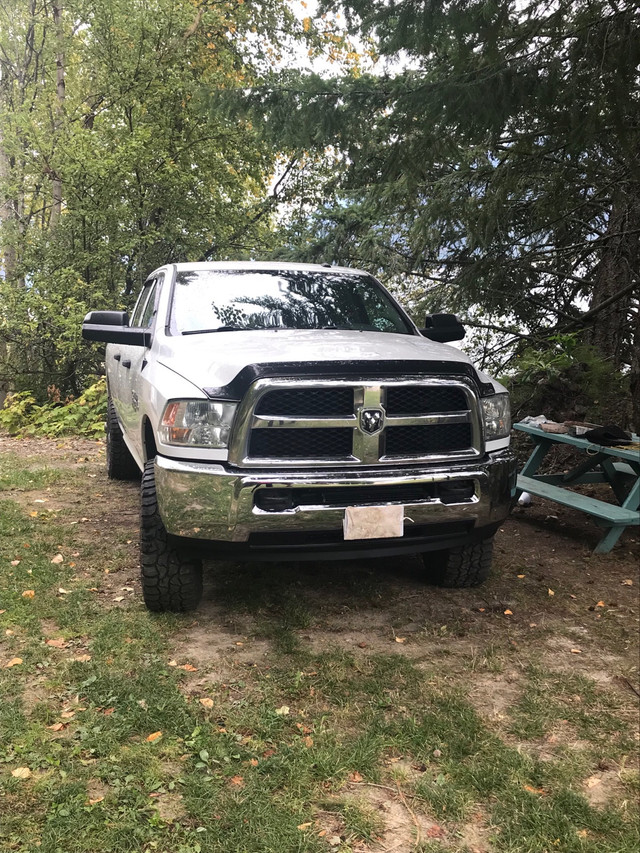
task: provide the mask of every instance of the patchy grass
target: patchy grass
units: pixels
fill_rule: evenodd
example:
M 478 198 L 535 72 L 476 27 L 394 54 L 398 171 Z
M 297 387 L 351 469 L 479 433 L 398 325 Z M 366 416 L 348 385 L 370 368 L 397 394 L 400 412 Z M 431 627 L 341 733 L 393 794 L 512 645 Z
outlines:
M 29 459 L 0 451 L 0 659 L 0 849 L 22 853 L 216 852 L 461 853 L 629 853 L 638 849 L 637 697 L 628 686 L 637 675 L 631 623 L 637 617 L 627 564 L 613 569 L 621 604 L 593 607 L 606 593 L 583 586 L 576 598 L 578 573 L 552 577 L 533 547 L 504 540 L 495 577 L 481 590 L 429 590 L 416 572 L 418 563 L 254 567 L 226 565 L 212 571 L 206 601 L 197 615 L 153 617 L 142 607 L 137 580 L 135 484 L 107 483 L 93 443 L 39 453 L 34 441 Z

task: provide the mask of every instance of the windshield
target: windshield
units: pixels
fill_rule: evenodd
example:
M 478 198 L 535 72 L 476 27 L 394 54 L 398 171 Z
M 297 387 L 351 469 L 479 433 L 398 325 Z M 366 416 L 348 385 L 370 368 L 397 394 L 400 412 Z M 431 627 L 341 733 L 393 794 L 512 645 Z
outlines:
M 171 329 L 174 334 L 191 334 L 220 331 L 272 329 L 335 329 L 414 334 L 413 330 L 381 286 L 370 276 L 318 271 L 278 270 L 193 270 L 177 272 L 171 316 Z

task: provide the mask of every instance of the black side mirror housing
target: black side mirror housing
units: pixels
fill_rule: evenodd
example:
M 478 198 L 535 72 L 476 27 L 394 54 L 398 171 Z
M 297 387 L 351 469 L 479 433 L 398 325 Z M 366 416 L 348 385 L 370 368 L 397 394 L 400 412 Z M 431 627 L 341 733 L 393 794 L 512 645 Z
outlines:
M 129 317 L 127 312 L 119 311 L 100 311 L 90 311 L 84 319 L 82 327 L 82 337 L 87 340 L 147 347 L 151 345 L 151 332 L 146 329 L 129 326 Z
M 449 314 L 432 314 L 425 317 L 425 328 L 420 330 L 422 335 L 434 341 L 445 343 L 453 341 L 462 340 L 465 336 L 466 332 L 464 327 L 455 315 Z

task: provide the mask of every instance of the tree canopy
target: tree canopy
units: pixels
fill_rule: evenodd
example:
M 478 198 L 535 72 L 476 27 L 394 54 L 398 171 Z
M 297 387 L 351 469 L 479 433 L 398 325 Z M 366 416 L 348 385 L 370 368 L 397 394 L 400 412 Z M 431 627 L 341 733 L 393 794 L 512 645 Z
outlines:
M 393 63 L 389 72 L 329 79 L 292 72 L 253 91 L 253 114 L 257 121 L 267 115 L 274 138 L 300 158 L 311 191 L 307 204 L 293 207 L 286 249 L 298 256 L 358 264 L 397 284 L 420 306 L 461 311 L 471 323 L 500 331 L 496 353 L 521 339 L 538 342 L 560 334 L 578 333 L 591 342 L 612 367 L 634 372 L 636 393 L 640 397 L 640 368 L 634 343 L 639 330 L 640 124 L 638 75 L 640 18 L 638 5 L 606 0 L 560 0 L 433 2 L 429 0 L 349 0 L 343 4 L 325 0 L 324 10 L 344 9 L 351 33 L 372 40 L 381 57 Z
M 239 0 L 6 0 L 0 12 L 0 238 L 4 273 L 0 319 L 0 379 L 19 387 L 58 385 L 77 394 L 97 362 L 78 345 L 80 319 L 87 307 L 127 307 L 143 277 L 160 262 L 186 259 L 274 256 L 345 263 L 369 269 L 402 293 L 419 315 L 426 309 L 458 311 L 475 330 L 487 366 L 511 368 L 517 355 L 589 343 L 597 360 L 628 377 L 635 400 L 640 400 L 639 306 L 640 216 L 639 4 L 609 0 L 322 0 L 316 16 L 297 20 L 284 0 L 256 4 Z M 305 71 L 281 50 L 294 36 L 326 60 L 322 74 Z

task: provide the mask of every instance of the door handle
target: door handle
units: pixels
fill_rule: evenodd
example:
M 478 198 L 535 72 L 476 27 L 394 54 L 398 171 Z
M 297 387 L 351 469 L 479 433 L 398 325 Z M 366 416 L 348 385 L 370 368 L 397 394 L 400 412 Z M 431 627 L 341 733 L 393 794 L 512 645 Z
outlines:
M 118 353 L 113 356 L 114 360 L 119 362 L 121 359 L 121 355 L 122 354 Z
M 127 359 L 127 360 L 122 361 L 122 366 L 125 368 L 130 369 L 131 367 L 131 360 Z

